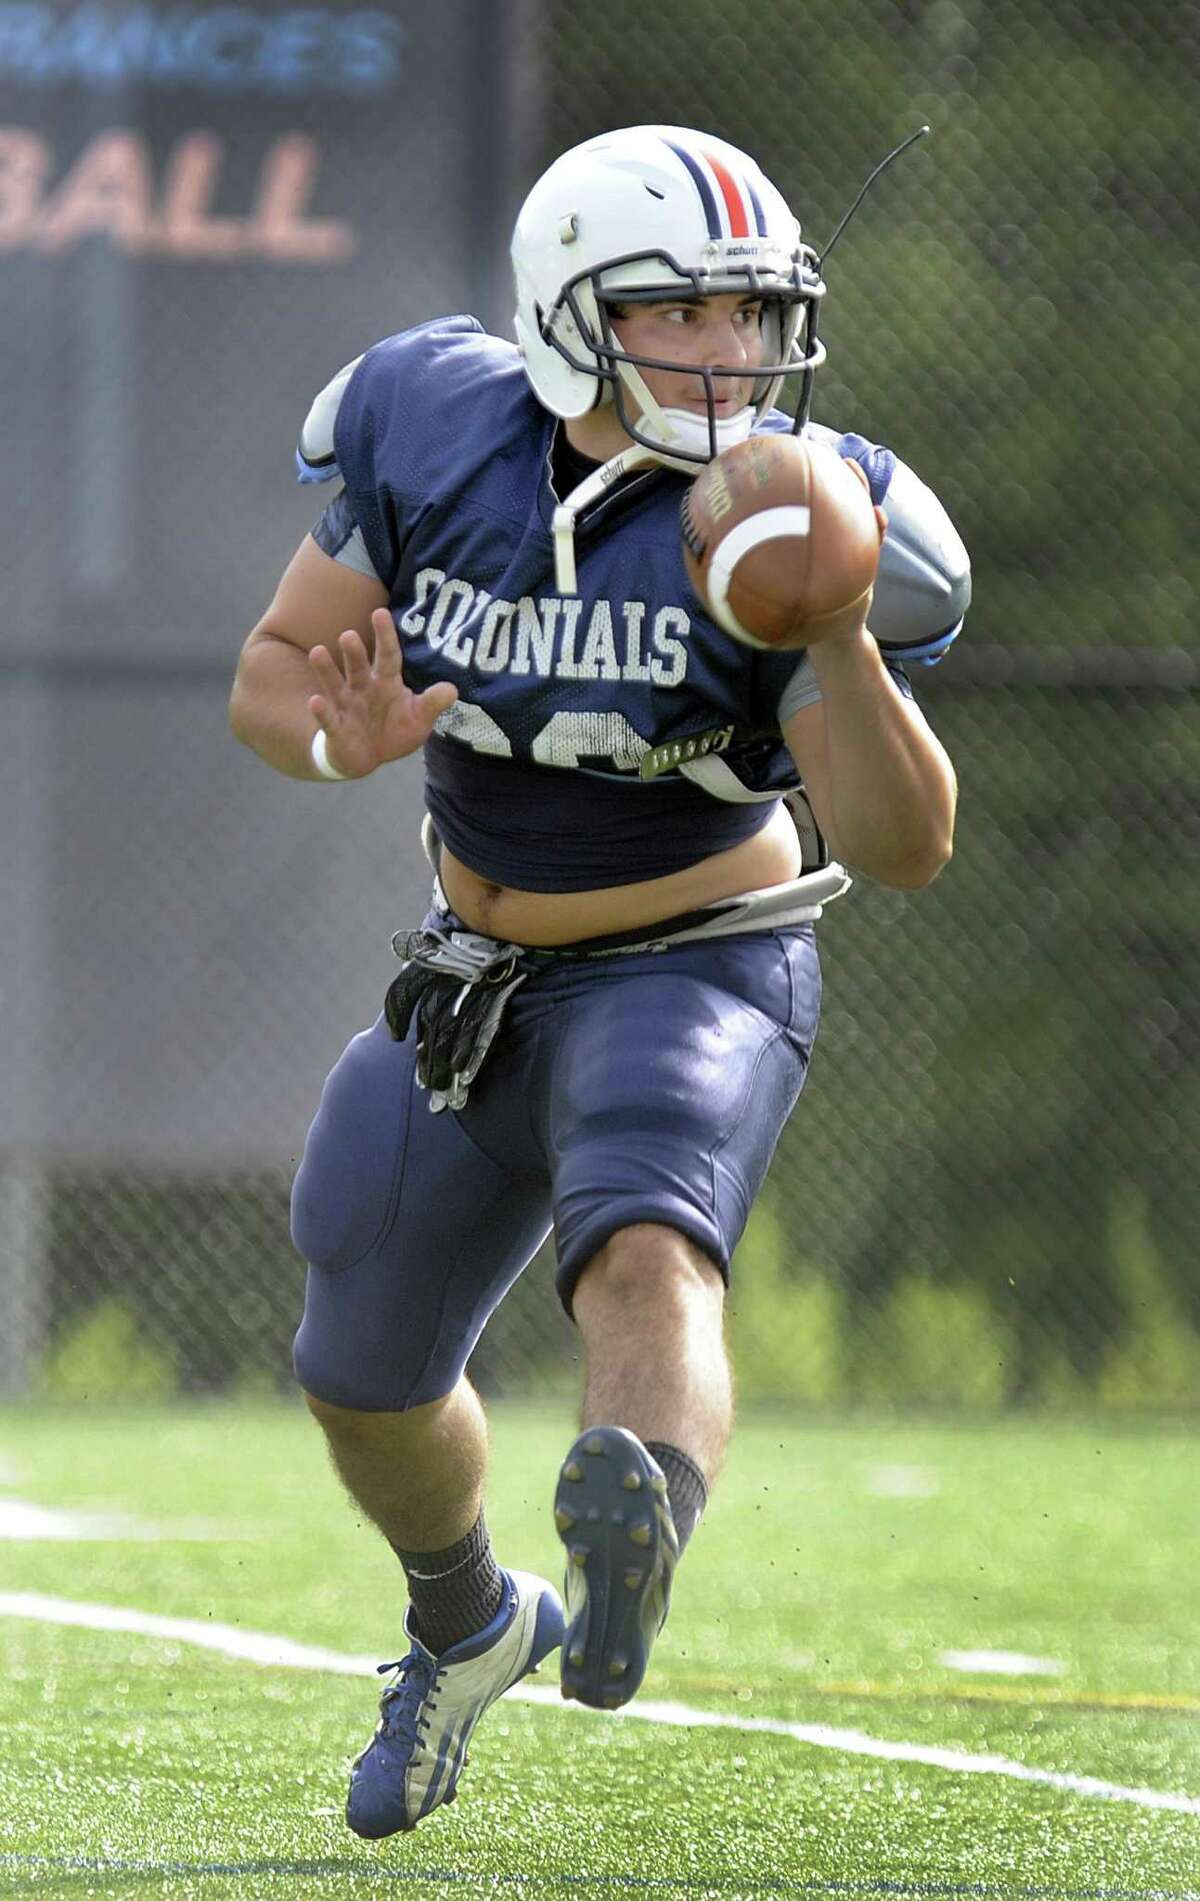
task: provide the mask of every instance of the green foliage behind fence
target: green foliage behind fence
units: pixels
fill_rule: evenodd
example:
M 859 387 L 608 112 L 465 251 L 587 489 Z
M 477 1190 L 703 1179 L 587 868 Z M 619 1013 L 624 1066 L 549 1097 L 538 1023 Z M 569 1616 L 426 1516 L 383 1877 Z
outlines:
M 1200 600 L 1195 421 L 1199 408 L 1195 11 L 1164 0 L 1132 9 L 1114 0 L 808 0 L 612 0 L 600 11 L 550 0 L 528 54 L 543 110 L 543 158 L 605 126 L 657 120 L 702 125 L 757 152 L 820 243 L 886 148 L 927 118 L 934 134 L 883 178 L 831 258 L 816 416 L 888 440 L 945 499 L 973 554 L 976 599 L 962 641 L 916 691 L 955 759 L 963 791 L 957 857 L 931 891 L 914 896 L 859 885 L 820 925 L 827 1008 L 810 1080 L 736 1262 L 732 1326 L 743 1398 L 824 1407 L 851 1404 L 1193 1406 L 1200 1395 L 1196 1159 L 1200 1152 L 1200 737 L 1194 631 Z M 60 1395 L 113 1382 L 202 1392 L 262 1381 L 283 1390 L 303 1275 L 286 1242 L 287 1169 L 203 1179 L 74 1169 L 52 1176 L 44 1381 Z M 577 1381 L 577 1341 L 557 1307 L 543 1258 L 498 1314 L 474 1361 L 488 1392 Z

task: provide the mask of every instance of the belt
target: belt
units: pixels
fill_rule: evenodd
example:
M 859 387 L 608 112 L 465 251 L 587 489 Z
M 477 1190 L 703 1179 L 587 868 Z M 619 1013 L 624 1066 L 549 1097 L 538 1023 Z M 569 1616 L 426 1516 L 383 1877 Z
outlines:
M 460 1110 L 501 1026 L 513 993 L 529 977 L 572 962 L 662 951 L 676 945 L 755 931 L 784 929 L 819 918 L 823 905 L 846 892 L 852 880 L 836 862 L 783 884 L 741 894 L 634 929 L 546 947 L 506 942 L 459 928 L 438 876 L 438 841 L 427 818 L 421 837 L 435 874 L 433 901 L 438 917 L 429 927 L 393 935 L 392 945 L 403 966 L 386 993 L 385 1016 L 393 1037 L 403 1042 L 415 1017 L 418 1027 L 416 1078 L 428 1092 L 431 1111 Z
M 665 949 L 675 944 L 760 930 L 781 929 L 818 920 L 825 905 L 846 893 L 853 881 L 841 863 L 833 862 L 781 884 L 753 890 L 632 929 L 552 946 L 509 945 L 507 949 L 539 968 L 573 959 L 614 956 Z M 454 916 L 440 881 L 440 841 L 428 814 L 421 826 L 421 841 L 434 875 L 433 904 L 449 919 Z

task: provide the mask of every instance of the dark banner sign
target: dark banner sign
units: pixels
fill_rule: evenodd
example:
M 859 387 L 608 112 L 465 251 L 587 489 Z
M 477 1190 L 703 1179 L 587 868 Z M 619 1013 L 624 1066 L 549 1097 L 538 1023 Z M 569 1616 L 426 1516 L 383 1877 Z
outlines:
M 0 560 L 26 577 L 21 627 L 0 635 L 0 652 L 27 641 L 37 615 L 37 647 L 77 648 L 85 612 L 90 653 L 222 650 L 262 604 L 264 578 L 297 535 L 290 452 L 311 397 L 338 368 L 379 336 L 448 309 L 475 308 L 492 323 L 507 320 L 497 295 L 515 191 L 513 123 L 504 126 L 504 9 L 475 0 L 388 6 L 21 4 L 0 0 L 0 257 L 4 358 L 17 392 L 12 443 L 25 476 L 23 504 L 0 521 Z
M 297 7 L 98 4 L 16 4 L 6 0 L 0 7 L 0 78 L 29 86 L 75 82 L 92 87 L 188 85 L 224 96 L 248 92 L 304 97 L 330 92 L 362 97 L 385 91 L 398 77 L 404 40 L 404 23 L 392 10 L 334 5 Z
M 339 101 L 363 104 L 397 94 L 420 51 L 402 18 L 382 9 L 215 7 L 81 5 L 65 9 L 1 1 L 0 6 L 0 86 L 37 124 L 6 124 L 0 132 L 0 247 L 60 254 L 91 235 L 105 236 L 129 254 L 234 261 L 252 256 L 318 265 L 341 262 L 358 248 L 351 219 L 313 219 L 309 214 L 324 155 L 320 132 L 282 132 L 263 145 L 256 173 L 242 206 L 229 204 L 230 151 L 248 135 L 246 103 L 285 105 L 290 116 L 306 123 L 336 110 Z M 156 139 L 140 126 L 114 123 L 77 144 L 74 114 L 63 109 L 72 91 L 102 110 L 106 95 L 115 114 L 135 98 L 139 120 L 163 122 L 156 104 L 191 95 L 210 122 Z
M 308 214 L 321 163 L 321 146 L 318 140 L 294 133 L 275 140 L 265 150 L 244 211 L 219 214 L 228 143 L 209 130 L 184 134 L 165 152 L 160 173 L 147 135 L 126 127 L 97 133 L 52 188 L 49 183 L 56 170 L 54 149 L 44 135 L 13 127 L 0 131 L 0 246 L 7 250 L 25 247 L 48 254 L 62 253 L 90 236 L 104 236 L 130 255 L 156 254 L 185 259 L 239 261 L 253 256 L 283 262 L 330 264 L 347 259 L 357 248 L 357 235 L 349 219 L 315 219 Z
M 0 925 L 9 951 L 0 998 L 0 1254 L 5 1151 L 117 1155 L 202 1168 L 215 1158 L 292 1154 L 325 1065 L 361 1013 L 373 1012 L 390 931 L 424 903 L 426 872 L 416 841 L 419 774 L 398 772 L 361 789 L 353 806 L 280 778 L 232 742 L 225 709 L 237 651 L 327 494 L 297 487 L 292 452 L 312 398 L 343 365 L 380 337 L 444 312 L 468 310 L 508 327 L 507 232 L 529 170 L 517 86 L 525 58 L 514 0 L 404 0 L 388 5 L 17 4 L 0 0 L 0 376 L 3 380 L 5 505 L 0 511 Z M 257 1054 L 267 965 L 347 958 L 363 984 L 356 1004 L 318 987 L 302 1038 L 287 1035 Z M 337 870 L 313 884 L 318 861 Z M 363 946 L 379 947 L 369 976 Z

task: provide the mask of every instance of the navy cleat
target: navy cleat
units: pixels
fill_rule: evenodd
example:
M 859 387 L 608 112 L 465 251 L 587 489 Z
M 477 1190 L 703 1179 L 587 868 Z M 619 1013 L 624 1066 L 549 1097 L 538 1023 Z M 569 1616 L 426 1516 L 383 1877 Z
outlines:
M 666 1618 L 679 1547 L 664 1476 L 655 1460 L 632 1432 L 611 1425 L 589 1429 L 577 1439 L 561 1469 L 555 1500 L 555 1524 L 567 1551 L 566 1600 L 567 1631 L 562 1641 L 562 1696 L 602 1709 L 617 1709 L 635 1694 L 645 1675 L 651 1647 Z
M 454 1801 L 471 1733 L 489 1706 L 561 1643 L 564 1618 L 559 1596 L 546 1580 L 520 1572 L 503 1572 L 504 1597 L 498 1614 L 485 1629 L 435 1656 L 414 1636 L 406 1614 L 405 1630 L 412 1648 L 401 1662 L 379 1667 L 399 1674 L 382 1693 L 380 1718 L 374 1736 L 353 1764 L 346 1810 L 347 1824 L 360 1836 L 373 1840 L 411 1829 L 437 1806 Z

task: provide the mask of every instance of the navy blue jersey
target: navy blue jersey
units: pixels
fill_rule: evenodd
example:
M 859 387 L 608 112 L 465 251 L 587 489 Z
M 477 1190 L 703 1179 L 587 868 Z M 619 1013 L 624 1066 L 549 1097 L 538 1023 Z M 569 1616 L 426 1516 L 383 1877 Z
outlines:
M 314 532 L 329 553 L 357 526 L 374 570 L 387 586 L 401 641 L 406 681 L 416 690 L 451 679 L 460 695 L 426 746 L 428 804 L 438 830 L 456 856 L 496 882 L 531 890 L 581 890 L 663 875 L 747 838 L 767 820 L 780 791 L 799 782 L 779 729 L 781 699 L 803 705 L 803 655 L 758 653 L 734 642 L 708 618 L 684 570 L 678 511 L 690 478 L 664 468 L 636 474 L 582 515 L 576 529 L 578 595 L 556 593 L 551 522 L 556 501 L 550 463 L 556 420 L 534 398 L 514 346 L 487 335 L 473 318 L 441 319 L 375 345 L 330 387 L 337 401 L 329 448 L 301 463 L 308 480 L 340 473 L 345 489 Z M 866 469 L 876 501 L 886 494 L 895 459 L 857 436 L 834 440 Z M 790 429 L 790 418 L 773 413 L 764 426 Z

